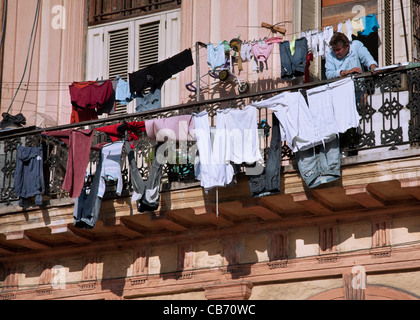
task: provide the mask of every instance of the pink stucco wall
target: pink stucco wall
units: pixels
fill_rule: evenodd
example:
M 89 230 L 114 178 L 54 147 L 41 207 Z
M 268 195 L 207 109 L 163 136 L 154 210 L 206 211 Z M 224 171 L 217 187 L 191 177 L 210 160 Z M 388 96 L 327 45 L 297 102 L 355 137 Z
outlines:
M 73 81 L 83 79 L 83 67 L 84 41 L 85 27 L 84 29 L 85 0 L 41 0 L 39 20 L 33 39 L 25 75 L 20 89 L 11 107 L 10 105 L 24 73 L 30 40 L 37 4 L 36 0 L 15 0 L 8 2 L 7 21 L 5 43 L 1 107 L 1 112 L 8 112 L 13 115 L 23 113 L 27 120 L 27 125 L 49 126 L 69 123 L 71 110 L 68 86 Z M 57 19 L 58 11 L 53 11 L 53 7 L 65 9 L 65 23 Z
M 262 39 L 266 37 L 277 36 L 281 34 L 271 34 L 269 30 L 261 27 L 262 22 L 273 24 L 283 22 L 280 26 L 287 30 L 285 38 L 291 40 L 293 12 L 293 0 L 282 1 L 278 0 L 229 0 L 225 1 L 219 0 L 182 0 L 182 21 L 183 25 L 182 42 L 182 47 L 186 48 L 191 47 L 194 53 L 194 60 L 196 60 L 195 51 L 195 45 L 197 41 L 205 43 L 216 43 L 221 40 L 230 40 L 239 36 L 241 40 L 248 41 Z M 238 72 L 236 62 L 234 68 L 235 73 L 239 78 L 248 82 L 253 92 L 276 88 L 288 84 L 280 79 L 280 58 L 278 43 L 267 63 L 268 68 L 258 73 L 252 70 L 251 63 L 243 63 L 243 72 Z M 203 79 L 207 83 L 212 83 L 211 90 L 204 90 L 201 99 L 216 98 L 223 96 L 238 95 L 237 81 L 216 84 L 210 77 Z M 209 70 L 206 63 L 207 57 L 207 52 L 205 48 L 200 48 L 200 75 L 206 74 Z M 184 71 L 183 78 L 184 83 L 196 80 L 196 66 Z M 195 100 L 195 96 L 184 89 L 181 93 L 181 100 L 185 102 Z

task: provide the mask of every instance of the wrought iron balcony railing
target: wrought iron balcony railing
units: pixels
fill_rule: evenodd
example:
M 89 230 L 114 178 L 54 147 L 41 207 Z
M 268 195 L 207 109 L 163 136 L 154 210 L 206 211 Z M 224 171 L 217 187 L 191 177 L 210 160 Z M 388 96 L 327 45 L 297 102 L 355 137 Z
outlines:
M 341 140 L 341 151 L 350 157 L 357 152 L 363 152 L 381 148 L 396 150 L 411 149 L 418 146 L 420 139 L 420 64 L 405 66 L 376 75 L 366 74 L 355 76 L 355 93 L 357 97 L 359 113 L 361 117 L 359 128 L 352 133 L 344 135 Z M 147 112 L 114 116 L 104 119 L 48 128 L 25 128 L 0 131 L 0 204 L 5 205 L 13 204 L 18 200 L 14 193 L 14 175 L 18 146 L 42 147 L 44 152 L 44 176 L 46 189 L 44 199 L 46 203 L 54 199 L 62 199 L 69 196 L 61 187 L 65 176 L 68 147 L 55 138 L 43 135 L 43 131 L 54 131 L 75 128 L 91 128 L 119 123 L 123 121 L 142 121 L 158 118 L 165 118 L 179 115 L 196 113 L 206 110 L 210 117 L 210 125 L 215 125 L 216 110 L 227 108 L 243 108 L 252 102 L 269 98 L 282 92 L 308 89 L 315 86 L 326 84 L 327 80 L 318 82 L 292 86 L 274 90 L 173 106 Z M 182 157 L 186 157 L 185 152 L 175 161 L 164 166 L 163 182 L 167 185 L 175 181 L 181 181 L 185 183 L 196 182 L 193 162 L 189 160 L 182 164 Z M 154 146 L 144 132 L 135 145 L 136 160 L 140 172 L 146 180 L 153 157 Z M 132 189 L 127 161 L 122 161 L 123 191 L 122 195 L 131 195 Z M 284 143 L 282 151 L 282 160 L 286 163 L 294 160 L 294 155 Z M 98 158 L 99 152 L 91 150 L 89 167 L 93 175 Z M 94 144 L 107 141 L 106 134 L 95 130 Z M 261 139 L 262 147 L 268 154 L 269 136 L 262 134 Z M 269 120 L 267 109 L 260 109 L 260 120 L 264 119 Z M 114 197 L 111 186 L 105 197 Z M 122 160 L 127 159 L 125 151 L 123 147 Z
M 91 0 L 89 6 L 89 24 L 94 24 L 107 22 L 126 18 L 136 16 L 153 13 L 158 11 L 174 9 L 180 7 L 182 0 L 107 0 Z

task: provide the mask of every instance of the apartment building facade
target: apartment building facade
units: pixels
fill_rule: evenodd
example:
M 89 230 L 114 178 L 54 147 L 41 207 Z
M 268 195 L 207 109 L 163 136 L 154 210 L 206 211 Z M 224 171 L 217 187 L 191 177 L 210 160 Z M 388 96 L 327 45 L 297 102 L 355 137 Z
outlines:
M 419 77 L 419 24 L 420 4 L 416 1 L 361 1 L 241 0 L 125 1 L 73 0 L 11 1 L 1 0 L 2 17 L 1 111 L 15 115 L 21 113 L 26 117 L 27 128 L 3 132 L 0 136 L 2 147 L 2 190 L 0 214 L 0 298 L 5 299 L 400 299 L 418 299 L 420 292 L 416 279 L 420 278 L 420 201 L 420 182 L 418 138 Z M 257 198 L 250 195 L 247 175 L 241 170 L 234 187 L 205 192 L 197 180 L 185 178 L 172 167 L 165 168 L 159 210 L 143 213 L 137 212 L 127 171 L 125 175 L 125 194 L 103 198 L 99 221 L 93 230 L 80 230 L 73 226 L 74 201 L 61 189 L 65 147 L 42 136 L 42 129 L 63 130 L 118 122 L 159 118 L 207 110 L 214 124 L 216 110 L 223 108 L 242 108 L 253 101 L 263 100 L 279 93 L 300 90 L 325 84 L 323 59 L 317 56 L 311 65 L 309 82 L 281 79 L 280 48 L 276 45 L 263 67 L 258 70 L 244 61 L 240 71 L 236 54 L 232 52 L 233 74 L 228 81 L 213 79 L 209 73 L 206 45 L 239 38 L 246 43 L 280 36 L 289 41 L 309 30 L 321 32 L 323 28 L 375 13 L 380 26 L 370 47 L 380 66 L 411 62 L 377 75 L 366 74 L 354 79 L 362 96 L 359 133 L 361 138 L 349 153 L 343 148 L 341 175 L 338 181 L 313 189 L 307 188 L 297 168 L 294 154 L 284 146 L 282 156 L 281 193 Z M 118 76 L 127 80 L 128 74 L 170 57 L 188 48 L 192 49 L 194 65 L 167 80 L 162 89 L 162 110 L 136 115 L 134 105 L 118 106 L 116 114 L 88 123 L 70 125 L 71 107 L 69 85 L 75 81 L 103 80 Z M 21 209 L 12 191 L 17 145 L 37 146 L 48 145 L 45 161 L 48 166 L 48 191 L 44 196 L 46 206 Z M 143 155 L 150 146 L 142 140 L 135 146 L 138 153 Z M 187 90 L 187 83 L 200 83 L 200 92 Z M 240 79 L 250 86 L 243 94 L 239 90 Z M 271 124 L 270 114 L 260 113 Z M 263 138 L 267 151 L 270 140 Z M 274 25 L 285 32 L 275 32 Z

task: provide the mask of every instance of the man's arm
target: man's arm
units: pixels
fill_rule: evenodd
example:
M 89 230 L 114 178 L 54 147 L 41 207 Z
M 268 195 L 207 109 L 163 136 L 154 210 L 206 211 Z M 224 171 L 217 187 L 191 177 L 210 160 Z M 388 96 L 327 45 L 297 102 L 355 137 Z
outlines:
M 360 73 L 358 74 L 362 73 L 362 70 L 360 68 L 356 67 L 353 68 L 349 70 L 344 70 L 340 72 L 340 76 L 343 77 L 344 77 L 351 74 Z
M 340 74 L 341 70 L 338 70 L 336 65 L 333 62 L 333 58 L 328 55 L 326 59 L 325 67 L 326 69 L 326 75 L 327 79 L 329 79 L 336 78 L 341 76 Z
M 362 42 L 355 40 L 353 42 L 357 51 L 361 64 L 373 71 L 375 69 L 378 67 L 378 64 L 374 59 L 368 50 L 363 44 Z

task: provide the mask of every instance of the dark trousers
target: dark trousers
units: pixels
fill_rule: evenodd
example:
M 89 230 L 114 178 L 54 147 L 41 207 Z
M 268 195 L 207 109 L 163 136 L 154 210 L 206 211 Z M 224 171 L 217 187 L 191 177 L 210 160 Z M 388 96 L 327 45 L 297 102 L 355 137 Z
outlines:
M 273 112 L 272 117 L 273 126 L 272 124 L 272 134 L 269 152 L 265 167 L 263 173 L 259 175 L 248 175 L 248 181 L 252 197 L 257 197 L 265 195 L 272 193 L 276 193 L 280 192 L 280 182 L 281 160 L 281 156 L 282 148 L 280 136 L 279 121 Z
M 14 191 L 16 196 L 20 197 L 19 205 L 24 208 L 25 199 L 35 197 L 35 203 L 38 207 L 42 205 L 42 196 L 45 190 L 43 170 L 43 157 L 42 148 L 32 147 L 27 147 L 19 146 L 17 149 L 17 153 L 16 166 L 14 174 L 14 185 L 15 189 Z
M 156 156 L 156 152 L 153 161 L 151 169 L 150 169 L 148 178 L 145 182 L 142 176 L 139 171 L 135 158 L 134 150 L 130 146 L 129 142 L 127 140 L 125 143 L 125 147 L 128 153 L 129 166 L 130 172 L 131 183 L 134 191 L 140 195 L 140 199 L 137 200 L 137 208 L 138 212 L 154 211 L 158 209 L 159 205 L 160 195 L 160 181 L 161 183 L 163 164 L 159 163 Z M 160 144 L 154 149 L 156 150 Z

